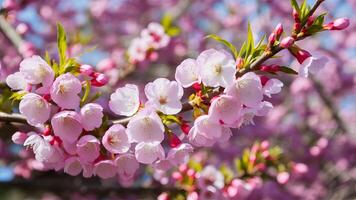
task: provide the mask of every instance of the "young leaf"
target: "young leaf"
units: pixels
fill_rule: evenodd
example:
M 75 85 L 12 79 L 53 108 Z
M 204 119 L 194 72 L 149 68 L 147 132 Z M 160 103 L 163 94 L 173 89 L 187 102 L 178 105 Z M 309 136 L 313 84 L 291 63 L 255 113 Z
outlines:
M 236 47 L 232 44 L 224 39 L 214 34 L 209 34 L 211 35 L 208 35 L 204 38 L 207 39 L 211 38 L 223 44 L 229 48 L 236 59 L 238 57 L 238 53 Z
M 57 23 L 57 44 L 59 56 L 59 65 L 61 69 L 64 65 L 66 61 L 66 55 L 67 47 L 66 38 L 66 34 L 63 27 L 60 23 Z
M 164 28 L 166 31 L 170 28 L 172 24 L 172 20 L 173 20 L 171 15 L 167 13 L 165 14 L 164 15 L 161 20 L 161 23 Z
M 246 52 L 245 57 L 248 58 L 246 57 L 253 53 L 254 45 L 254 40 L 252 31 L 250 23 L 248 23 L 248 28 L 247 39 Z
M 298 13 L 299 15 L 300 11 L 298 4 L 296 0 L 292 0 L 290 1 L 292 6 Z
M 291 68 L 285 66 L 281 66 L 280 69 L 280 71 L 288 74 L 292 74 L 296 75 L 299 73 L 297 72 Z
M 166 30 L 167 35 L 171 36 L 172 37 L 179 35 L 181 32 L 180 28 L 176 26 L 172 26 L 167 29 Z

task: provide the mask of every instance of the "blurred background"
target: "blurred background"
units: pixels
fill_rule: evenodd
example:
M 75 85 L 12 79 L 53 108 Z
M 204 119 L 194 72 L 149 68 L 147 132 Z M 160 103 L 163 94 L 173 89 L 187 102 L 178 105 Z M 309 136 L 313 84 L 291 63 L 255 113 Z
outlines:
M 19 62 L 25 57 L 33 54 L 44 55 L 46 50 L 52 57 L 56 58 L 56 22 L 62 23 L 66 30 L 70 56 L 77 57 L 81 63 L 91 64 L 110 77 L 110 86 L 106 87 L 104 97 L 119 86 L 129 82 L 143 86 L 158 77 L 173 78 L 176 66 L 185 58 L 197 56 L 201 51 L 211 47 L 223 48 L 220 44 L 203 38 L 209 34 L 217 34 L 239 47 L 246 37 L 247 23 L 250 21 L 256 41 L 265 34 L 269 35 L 278 23 L 282 23 L 286 32 L 290 32 L 293 20 L 291 15 L 292 11 L 289 1 L 271 0 L 94 0 L 0 0 L 1 9 L 0 32 L 0 82 L 3 83 L 7 75 L 18 70 Z M 282 185 L 272 181 L 265 181 L 261 187 L 248 197 L 252 199 L 356 199 L 356 193 L 356 23 L 356 0 L 325 0 L 318 13 L 327 12 L 326 23 L 343 16 L 351 20 L 350 26 L 344 31 L 322 33 L 313 38 L 300 42 L 300 46 L 310 52 L 328 56 L 330 61 L 320 73 L 310 79 L 288 76 L 281 77 L 285 85 L 281 93 L 271 99 L 275 108 L 266 116 L 255 120 L 255 125 L 250 125 L 238 130 L 228 144 L 200 150 L 206 157 L 206 163 L 213 164 L 226 163 L 232 165 L 235 158 L 241 155 L 244 148 L 252 145 L 254 141 L 268 140 L 271 144 L 278 145 L 288 159 L 306 164 L 309 170 L 302 176 L 291 177 L 287 184 Z M 176 190 L 174 186 L 155 179 L 149 170 L 143 170 L 137 174 L 137 180 L 129 188 L 115 180 L 84 179 L 79 177 L 71 177 L 60 172 L 45 172 L 37 170 L 36 162 L 27 151 L 11 142 L 11 135 L 16 129 L 26 128 L 0 122 L 0 199 L 155 199 L 160 192 Z M 140 36 L 140 32 L 151 22 L 161 22 L 167 15 L 171 16 L 175 29 L 168 45 L 156 51 L 154 56 L 141 62 L 133 63 L 128 60 L 127 51 L 134 39 Z M 4 112 L 12 112 L 12 107 L 8 100 L 8 92 L 1 83 L 0 110 Z M 298 65 L 287 52 L 282 52 L 278 62 L 293 68 Z M 307 0 L 311 4 L 315 1 Z

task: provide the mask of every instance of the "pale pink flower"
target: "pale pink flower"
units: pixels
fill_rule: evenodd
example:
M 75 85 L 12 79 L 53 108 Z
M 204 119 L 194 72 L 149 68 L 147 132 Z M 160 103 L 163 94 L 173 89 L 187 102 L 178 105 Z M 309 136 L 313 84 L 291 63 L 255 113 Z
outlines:
M 146 29 L 142 30 L 141 35 L 142 39 L 146 41 L 147 41 L 148 44 L 155 49 L 163 48 L 163 47 L 167 46 L 170 40 L 170 38 L 166 33 L 165 35 L 165 31 L 162 25 L 158 23 L 152 22 L 151 22 Z
M 266 96 L 271 97 L 272 94 L 278 94 L 281 90 L 282 86 L 283 88 L 283 84 L 280 80 L 276 79 L 272 78 L 274 79 L 269 79 L 263 87 L 263 91 Z
M 117 172 L 117 168 L 112 160 L 104 160 L 97 162 L 94 166 L 93 173 L 97 176 L 104 179 L 111 178 L 115 176 Z
M 88 178 L 92 177 L 93 175 L 94 165 L 91 163 L 82 163 L 83 173 L 83 177 Z
M 102 142 L 105 148 L 106 149 L 110 152 L 116 154 L 121 153 L 119 154 L 124 153 L 128 151 L 131 145 L 130 144 L 127 133 L 126 132 L 125 127 L 119 124 L 114 124 L 116 125 L 111 126 L 105 133 L 102 139 Z
M 23 145 L 31 147 L 35 155 L 35 158 L 37 161 L 49 163 L 54 163 L 60 160 L 61 155 L 60 154 L 56 148 L 54 147 L 46 140 L 41 136 L 34 132 L 31 132 L 27 134 L 30 136 L 25 140 L 25 141 Z
M 81 108 L 80 114 L 81 112 L 81 119 L 83 128 L 87 131 L 91 131 L 95 129 L 100 127 L 102 123 L 103 113 L 103 107 L 98 104 L 94 103 L 90 103 L 85 105 Z
M 188 58 L 189 59 L 185 59 L 181 64 L 177 66 L 175 74 L 175 78 L 176 80 L 182 87 L 187 88 L 191 86 L 195 83 L 199 83 L 200 82 L 199 69 L 194 59 Z
M 132 84 L 126 84 L 125 86 L 117 89 L 110 97 L 109 106 L 110 108 L 115 114 L 127 116 L 131 116 L 137 112 L 139 108 L 140 104 L 139 95 L 139 91 L 137 86 Z
M 132 62 L 140 62 L 144 60 L 145 60 L 147 51 L 149 48 L 147 41 L 141 38 L 135 38 L 131 43 L 128 49 L 129 60 Z
M 34 126 L 45 123 L 49 118 L 50 116 L 50 111 L 51 111 L 49 103 L 42 97 L 36 94 L 32 93 L 29 93 L 24 96 L 20 102 L 19 106 L 19 110 L 21 114 L 22 114 L 26 117 L 27 121 L 29 124 Z
M 327 57 L 323 56 L 320 56 L 316 55 L 318 56 L 312 56 L 307 58 L 299 68 L 299 75 L 303 77 L 308 77 L 309 73 L 314 75 L 318 73 L 321 69 L 323 69 L 327 62 L 328 64 L 329 60 Z
M 117 172 L 120 177 L 124 179 L 128 179 L 133 177 L 135 173 L 138 169 L 139 168 L 139 164 L 138 162 L 133 154 L 124 154 L 117 156 L 117 157 L 114 162 L 117 167 Z
M 223 188 L 225 184 L 224 181 L 224 177 L 222 173 L 213 166 L 211 165 L 207 165 L 198 175 L 198 184 L 199 188 L 203 188 L 202 189 L 210 185 L 215 187 L 219 189 L 221 189 Z M 210 184 L 207 184 L 208 183 Z
M 242 108 L 242 105 L 240 101 L 235 97 L 227 95 L 221 95 L 213 100 L 209 109 L 209 119 L 213 122 L 224 125 L 228 126 L 233 124 L 237 121 L 238 121 L 240 116 L 239 114 Z
M 239 99 L 240 99 L 243 105 L 245 105 L 249 107 L 255 107 L 259 105 L 263 98 L 263 91 L 261 81 L 259 77 L 253 72 L 248 72 L 238 79 L 226 89 L 226 93 L 229 95 L 234 96 Z
M 207 86 L 215 87 L 219 86 L 226 87 L 232 84 L 235 79 L 236 68 L 235 65 L 235 61 L 231 55 L 225 51 L 221 50 L 210 49 L 204 51 L 198 56 L 196 61 L 199 68 L 199 72 L 202 82 Z
M 35 55 L 33 56 L 25 59 L 20 63 L 20 67 L 19 70 L 23 76 L 26 81 L 31 84 L 42 84 L 43 87 L 47 87 L 51 85 L 54 79 L 54 72 L 51 67 L 47 64 L 48 63 L 39 56 Z
M 67 142 L 71 143 L 75 142 L 78 138 L 82 131 L 81 119 L 79 114 L 73 111 L 61 111 L 53 116 L 51 123 L 53 130 L 54 134 L 56 135 Z
M 159 142 L 163 141 L 164 137 L 164 130 L 165 130 L 162 122 L 160 118 L 157 113 L 153 110 L 146 108 L 136 114 L 129 122 L 126 130 L 130 141 L 139 143 L 142 142 L 155 142 L 155 141 Z
M 163 78 L 159 78 L 152 82 L 148 83 L 145 87 L 145 93 L 149 103 L 156 109 L 164 113 L 165 114 L 177 114 L 182 108 L 181 97 L 182 99 L 183 93 L 183 88 L 175 81 L 170 81 L 167 79 Z
M 28 84 L 21 72 L 16 72 L 13 74 L 11 74 L 7 76 L 6 80 L 6 84 L 13 90 L 25 90 L 27 88 L 27 84 Z
M 100 142 L 97 138 L 92 135 L 84 135 L 86 136 L 82 136 L 78 141 L 76 145 L 76 151 L 79 156 L 81 161 L 84 162 L 91 162 L 95 160 L 100 154 Z
M 16 132 L 12 135 L 12 138 L 11 138 L 14 143 L 16 144 L 20 144 L 20 145 L 24 144 L 24 143 L 28 137 L 29 136 L 25 133 L 18 131 Z
M 177 166 L 181 164 L 185 164 L 188 162 L 189 158 L 189 154 L 193 152 L 193 148 L 190 144 L 186 143 L 182 143 L 177 147 L 171 149 L 168 153 L 167 158 L 173 165 Z
M 66 141 L 62 141 L 62 144 L 63 148 L 66 152 L 67 153 L 70 155 L 75 155 L 77 154 L 76 149 L 77 149 L 76 144 L 76 142 L 70 143 Z
M 75 109 L 79 107 L 80 99 L 81 98 L 77 95 L 81 92 L 82 88 L 81 81 L 73 75 L 69 73 L 66 73 L 57 77 L 52 86 L 50 90 L 50 94 L 52 99 L 56 104 L 62 108 L 67 109 Z
M 135 156 L 138 162 L 145 164 L 151 164 L 158 159 L 164 159 L 165 155 L 164 149 L 163 148 L 160 143 L 160 142 L 142 142 L 138 144 L 137 144 L 135 148 Z
M 73 176 L 76 176 L 81 173 L 82 169 L 83 169 L 79 159 L 78 157 L 70 157 L 65 160 L 64 171 L 66 173 Z
M 285 184 L 287 183 L 290 177 L 290 174 L 287 172 L 280 172 L 279 174 L 278 172 L 277 178 L 277 182 L 284 185 Z

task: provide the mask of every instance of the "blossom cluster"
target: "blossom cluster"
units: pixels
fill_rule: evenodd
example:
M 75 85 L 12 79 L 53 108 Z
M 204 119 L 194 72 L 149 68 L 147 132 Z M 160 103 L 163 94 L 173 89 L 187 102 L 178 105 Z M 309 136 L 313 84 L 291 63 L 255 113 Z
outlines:
M 156 51 L 167 46 L 168 45 L 170 40 L 170 36 L 165 33 L 165 29 L 164 28 L 161 24 L 153 22 L 151 22 L 147 27 L 141 31 L 141 33 L 140 37 L 138 37 L 132 40 L 128 49 L 128 54 L 129 60 L 132 64 L 133 63 L 141 62 L 147 59 L 152 60 L 156 60 L 158 55 Z

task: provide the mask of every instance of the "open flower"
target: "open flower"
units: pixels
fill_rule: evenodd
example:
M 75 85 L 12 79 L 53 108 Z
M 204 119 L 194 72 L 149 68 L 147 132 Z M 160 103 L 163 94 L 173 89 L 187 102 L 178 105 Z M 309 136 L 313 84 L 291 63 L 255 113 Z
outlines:
M 80 114 L 81 113 L 82 124 L 83 128 L 87 131 L 91 131 L 95 129 L 100 127 L 102 123 L 103 113 L 103 107 L 98 104 L 94 103 L 90 103 L 85 105 L 81 108 Z
M 263 87 L 263 91 L 266 96 L 271 97 L 272 94 L 278 94 L 281 90 L 282 86 L 283 88 L 283 84 L 280 80 L 276 79 L 272 78 L 274 79 L 269 79 L 265 84 Z
M 170 41 L 170 37 L 166 34 L 164 29 L 162 25 L 158 23 L 153 22 L 151 23 L 150 23 L 146 29 L 142 30 L 141 35 L 142 39 L 146 41 L 152 47 L 156 49 L 162 48 L 168 45 L 169 41 Z
M 173 165 L 177 166 L 181 164 L 185 164 L 188 162 L 189 158 L 189 154 L 193 152 L 193 148 L 190 144 L 186 143 L 182 143 L 177 147 L 171 149 L 168 153 L 167 158 Z
M 77 95 L 81 92 L 82 88 L 81 81 L 73 75 L 69 73 L 66 73 L 57 77 L 52 86 L 50 90 L 50 94 L 52 99 L 56 104 L 62 108 L 67 109 L 75 109 L 79 107 L 80 99 L 81 98 Z
M 31 147 L 35 155 L 35 159 L 40 162 L 49 163 L 54 163 L 60 160 L 61 155 L 60 154 L 57 149 L 41 136 L 34 132 L 30 132 L 28 137 L 25 141 L 23 145 Z
M 34 126 L 45 123 L 49 118 L 50 116 L 50 106 L 48 102 L 42 97 L 36 94 L 32 93 L 27 93 L 29 94 L 24 95 L 21 101 L 20 100 L 19 109 L 20 113 L 24 115 L 26 117 L 27 121 L 29 124 Z
M 241 103 L 236 97 L 225 95 L 221 95 L 213 100 L 209 109 L 209 119 L 213 122 L 228 126 L 234 124 L 240 118 L 239 114 L 242 108 L 242 104 Z
M 100 154 L 100 142 L 97 138 L 92 135 L 85 135 L 79 139 L 76 145 L 76 151 L 79 156 L 81 161 L 84 162 L 91 162 L 95 160 Z
M 189 59 L 185 59 L 181 64 L 177 66 L 175 76 L 176 81 L 182 86 L 182 87 L 187 88 L 191 86 L 195 83 L 199 83 L 200 82 L 199 69 L 194 59 L 188 58 Z
M 119 124 L 118 124 L 111 126 L 105 133 L 102 139 L 102 142 L 104 146 L 109 152 L 117 154 L 120 153 L 124 153 L 128 151 L 130 147 L 131 146 L 125 129 L 126 128 Z
M 123 154 L 116 157 L 115 161 L 114 161 L 117 167 L 117 172 L 122 179 L 129 179 L 133 177 L 136 171 L 139 167 L 139 163 L 138 162 L 133 154 Z
M 113 161 L 111 160 L 104 160 L 97 162 L 94 166 L 93 173 L 99 177 L 105 179 L 114 177 L 117 173 L 117 169 Z
M 324 66 L 328 63 L 329 59 L 328 58 L 324 56 L 320 56 L 316 55 L 317 56 L 312 56 L 307 58 L 301 65 L 298 71 L 299 71 L 299 75 L 303 77 L 308 77 L 309 73 L 314 74 L 315 74 L 325 67 Z
M 226 93 L 229 95 L 234 96 L 239 99 L 240 99 L 243 105 L 250 107 L 256 107 L 259 105 L 263 98 L 263 91 L 261 81 L 259 77 L 254 73 L 252 72 L 248 72 L 238 79 L 226 89 Z
M 23 75 L 21 72 L 16 72 L 13 74 L 11 74 L 7 76 L 6 80 L 6 84 L 13 90 L 25 90 L 27 88 L 27 84 L 28 84 Z
M 149 48 L 147 41 L 141 38 L 136 38 L 132 40 L 128 49 L 129 60 L 134 63 L 136 62 L 140 62 L 144 60 L 145 60 L 147 51 Z
M 145 108 L 135 115 L 129 122 L 126 130 L 130 141 L 139 143 L 142 142 L 162 142 L 164 138 L 164 130 L 165 130 L 162 122 L 160 118 L 156 112 L 155 111 L 148 108 Z
M 35 55 L 34 56 L 27 58 L 26 58 L 20 63 L 20 67 L 19 70 L 23 76 L 26 81 L 31 84 L 42 84 L 43 87 L 47 87 L 51 85 L 54 79 L 54 72 L 51 67 L 47 64 L 48 63 L 39 56 Z
M 135 148 L 135 156 L 138 162 L 145 164 L 151 164 L 158 159 L 164 159 L 165 155 L 164 150 L 160 143 L 161 142 L 151 142 L 145 143 L 147 142 L 142 142 L 138 144 L 137 144 Z
M 222 189 L 224 186 L 224 177 L 222 173 L 213 166 L 212 165 L 208 165 L 199 173 L 198 184 L 200 188 L 204 188 L 210 185 L 215 187 L 219 189 Z
M 65 160 L 64 168 L 64 172 L 70 175 L 75 176 L 81 173 L 81 172 L 83 168 L 78 157 L 72 156 L 74 157 L 70 157 Z
M 159 78 L 152 82 L 148 83 L 145 87 L 145 93 L 148 99 L 148 102 L 156 109 L 164 113 L 165 114 L 177 114 L 182 109 L 182 105 L 181 101 L 180 101 L 183 95 L 183 88 L 175 81 L 170 81 L 167 79 L 163 78 Z
M 73 111 L 61 111 L 53 116 L 51 123 L 55 135 L 56 135 L 67 142 L 71 143 L 75 142 L 81 133 L 82 132 L 82 128 L 80 116 L 79 114 Z
M 210 49 L 204 51 L 198 56 L 196 61 L 199 68 L 199 73 L 201 77 L 203 83 L 207 86 L 215 87 L 219 86 L 226 87 L 231 84 L 232 84 L 235 79 L 236 68 L 235 65 L 235 61 L 231 55 L 225 51 L 221 50 Z
M 132 84 L 126 84 L 125 86 L 117 89 L 110 97 L 109 106 L 110 108 L 115 114 L 127 116 L 131 116 L 137 112 L 139 108 L 140 104 L 139 95 L 139 91 L 137 86 Z

